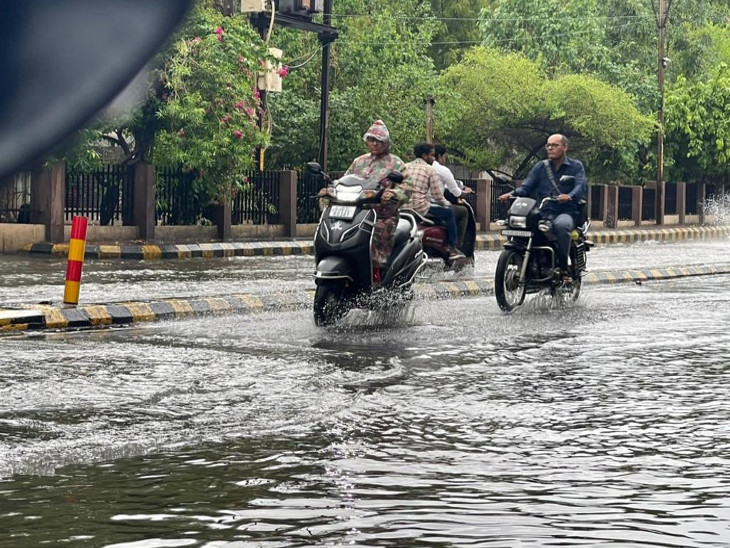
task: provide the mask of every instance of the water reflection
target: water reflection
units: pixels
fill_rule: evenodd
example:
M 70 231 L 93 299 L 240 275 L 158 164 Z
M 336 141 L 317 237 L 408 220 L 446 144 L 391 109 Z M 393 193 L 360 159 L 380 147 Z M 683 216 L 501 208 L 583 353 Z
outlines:
M 500 315 L 492 298 L 418 303 L 412 321 L 393 329 L 330 331 L 313 328 L 309 311 L 164 324 L 137 329 L 7 340 L 14 362 L 0 361 L 0 467 L 6 479 L 0 483 L 0 548 L 37 546 L 44 542 L 84 547 L 196 546 L 209 548 L 249 546 L 641 546 L 692 547 L 725 546 L 730 535 L 730 430 L 730 390 L 729 277 L 709 277 L 671 282 L 586 288 L 579 304 L 559 309 L 527 307 L 512 315 Z

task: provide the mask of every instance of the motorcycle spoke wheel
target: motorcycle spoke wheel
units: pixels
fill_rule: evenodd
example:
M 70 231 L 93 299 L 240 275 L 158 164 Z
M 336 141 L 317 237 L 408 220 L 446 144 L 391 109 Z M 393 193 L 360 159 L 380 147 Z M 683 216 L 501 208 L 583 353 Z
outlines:
M 503 251 L 500 256 L 495 274 L 495 294 L 499 307 L 504 311 L 509 312 L 524 302 L 526 287 L 519 283 L 520 272 L 523 260 L 523 256 L 514 250 L 509 249 Z

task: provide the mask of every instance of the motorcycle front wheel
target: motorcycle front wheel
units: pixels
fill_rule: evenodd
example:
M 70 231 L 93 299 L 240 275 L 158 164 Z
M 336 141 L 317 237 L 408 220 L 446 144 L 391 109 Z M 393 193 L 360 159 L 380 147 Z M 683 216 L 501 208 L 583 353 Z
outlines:
M 505 249 L 500 255 L 497 265 L 495 275 L 495 295 L 499 306 L 501 310 L 508 312 L 521 305 L 524 301 L 526 290 L 526 286 L 519 283 L 520 272 L 523 260 L 523 256 L 518 252 L 512 249 Z
M 331 280 L 333 281 L 322 282 L 318 284 L 315 293 L 313 308 L 315 326 L 323 327 L 331 326 L 344 317 L 349 310 L 348 304 L 344 299 L 344 283 L 339 280 Z

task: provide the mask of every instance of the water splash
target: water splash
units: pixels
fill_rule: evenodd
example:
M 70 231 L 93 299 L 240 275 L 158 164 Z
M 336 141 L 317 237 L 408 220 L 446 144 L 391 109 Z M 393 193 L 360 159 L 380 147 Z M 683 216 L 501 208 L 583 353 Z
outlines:
M 704 225 L 715 226 L 730 226 L 730 194 L 726 193 L 720 193 L 708 199 L 704 202 L 705 221 Z

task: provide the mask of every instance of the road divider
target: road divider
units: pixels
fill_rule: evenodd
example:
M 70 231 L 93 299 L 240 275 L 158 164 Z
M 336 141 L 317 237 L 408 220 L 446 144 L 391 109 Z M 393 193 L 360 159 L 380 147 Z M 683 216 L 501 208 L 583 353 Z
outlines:
M 209 243 L 187 244 L 159 244 L 86 245 L 85 259 L 114 259 L 147 260 L 195 258 L 309 255 L 313 254 L 313 244 L 311 240 L 301 241 Z M 596 230 L 590 232 L 590 238 L 596 243 L 602 245 L 620 245 L 648 241 L 675 242 L 692 240 L 725 238 L 730 236 L 730 227 L 691 226 L 687 227 L 657 228 L 640 228 L 628 230 Z M 68 256 L 70 244 L 37 243 L 26 246 L 24 251 L 34 254 L 53 256 Z M 501 248 L 505 240 L 499 233 L 482 233 L 477 236 L 476 250 L 496 250 Z
M 127 325 L 146 322 L 230 314 L 244 314 L 271 311 L 297 310 L 312 307 L 313 289 L 293 292 L 266 294 L 248 294 L 188 299 L 169 299 L 147 302 L 128 302 L 105 304 L 84 305 L 73 308 L 51 305 L 29 305 L 23 308 L 0 309 L 0 332 L 13 332 L 38 329 L 58 330 Z M 724 275 L 730 274 L 730 263 L 725 264 L 672 267 L 648 269 L 590 272 L 583 279 L 584 285 L 611 284 L 658 281 L 691 276 Z M 415 285 L 416 300 L 449 299 L 490 295 L 494 293 L 493 279 L 482 278 L 456 281 L 421 282 Z

